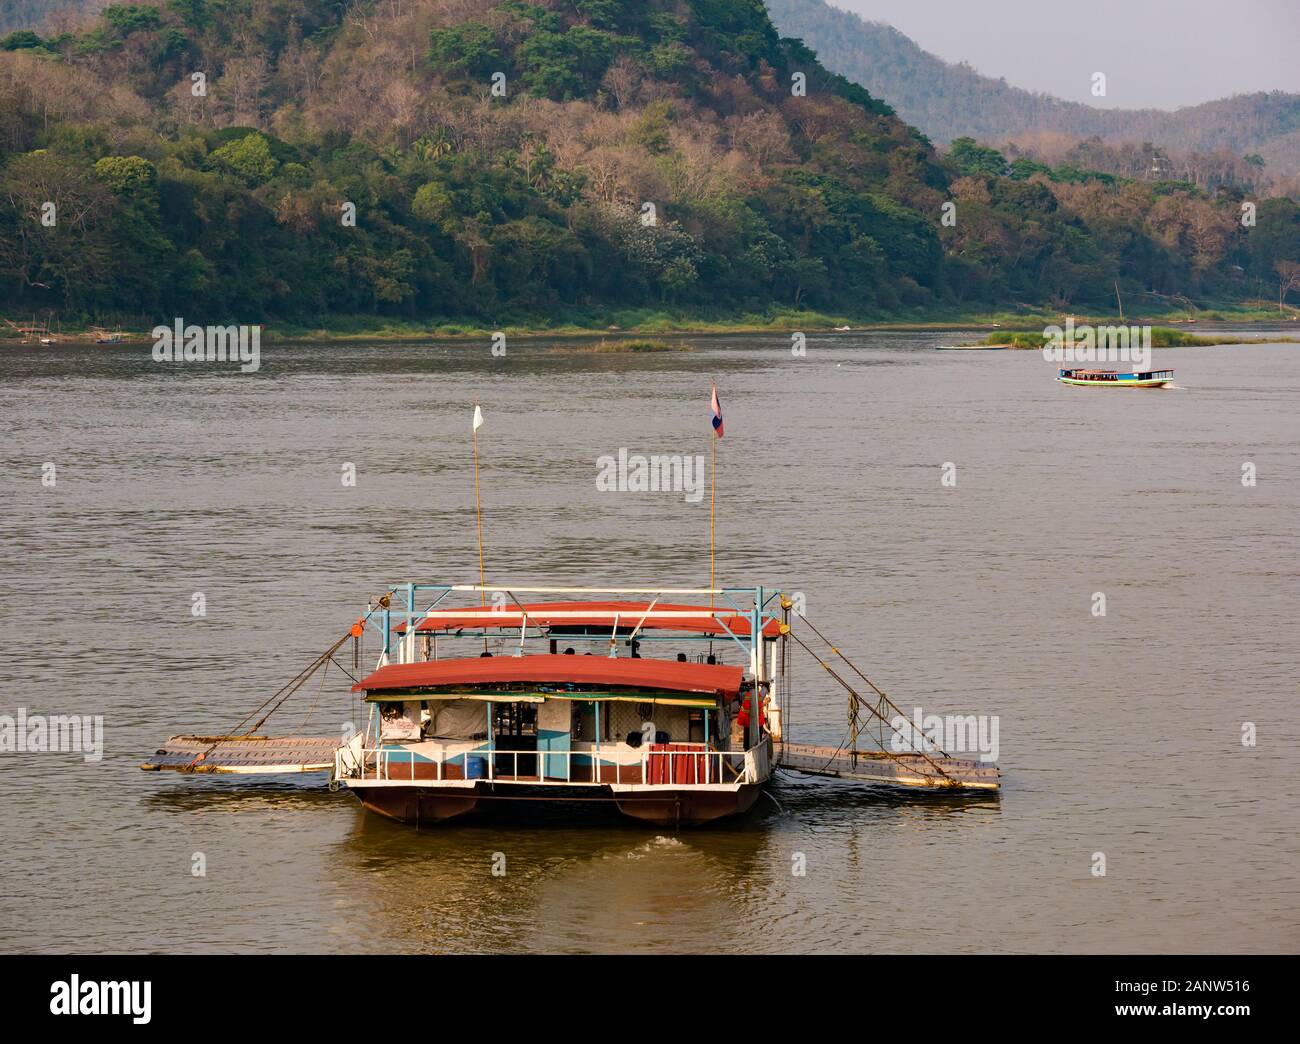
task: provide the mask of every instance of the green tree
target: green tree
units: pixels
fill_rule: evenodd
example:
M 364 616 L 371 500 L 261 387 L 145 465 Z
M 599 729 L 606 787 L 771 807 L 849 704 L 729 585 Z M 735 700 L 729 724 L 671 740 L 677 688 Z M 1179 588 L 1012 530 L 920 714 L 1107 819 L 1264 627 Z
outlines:
M 144 5 L 109 5 L 101 10 L 101 16 L 124 37 L 141 30 L 156 30 L 162 26 L 161 14 L 156 7 Z
M 527 90 L 536 96 L 564 100 L 578 96 L 597 85 L 608 67 L 613 54 L 613 38 L 605 32 L 579 25 L 562 34 L 543 30 L 531 33 L 516 51 L 521 70 L 522 80 Z
M 1006 160 L 998 150 L 980 145 L 971 137 L 960 137 L 952 141 L 948 158 L 961 174 L 966 175 L 1005 176 L 1008 172 Z
M 248 185 L 257 186 L 269 181 L 274 174 L 278 164 L 272 155 L 269 143 L 261 134 L 253 133 L 230 142 L 213 151 L 209 156 L 209 163 L 213 168 L 238 178 Z
M 18 30 L 0 39 L 0 50 L 7 51 L 14 51 L 24 49 L 37 48 L 43 46 L 43 40 L 38 34 L 30 30 Z
M 455 204 L 451 194 L 442 182 L 429 182 L 420 187 L 413 198 L 411 208 L 415 216 L 436 226 L 448 235 L 454 230 L 456 222 Z
M 666 297 L 674 301 L 697 284 L 699 277 L 698 271 L 689 258 L 679 257 L 669 262 L 659 276 L 659 282 Z
M 211 19 L 207 6 L 206 0 L 167 0 L 167 10 L 178 17 L 186 25 L 197 30 L 204 30 L 210 23 Z
M 121 196 L 138 196 L 143 193 L 151 192 L 156 188 L 157 173 L 153 164 L 140 156 L 107 156 L 97 161 L 93 168 L 96 175 L 115 193 Z
M 669 146 L 669 130 L 673 115 L 672 105 L 667 100 L 657 100 L 647 105 L 629 132 L 629 141 L 654 154 L 666 152 Z
M 494 72 L 503 70 L 502 52 L 494 29 L 480 22 L 469 21 L 450 28 L 431 31 L 428 61 L 437 71 L 486 78 Z

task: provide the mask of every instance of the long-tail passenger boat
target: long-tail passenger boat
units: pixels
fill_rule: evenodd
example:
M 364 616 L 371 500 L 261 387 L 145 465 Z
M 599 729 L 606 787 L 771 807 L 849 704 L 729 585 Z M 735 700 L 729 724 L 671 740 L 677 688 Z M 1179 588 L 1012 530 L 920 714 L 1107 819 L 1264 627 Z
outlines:
M 1063 383 L 1078 386 L 1101 387 L 1138 387 L 1142 388 L 1163 387 L 1174 381 L 1174 370 L 1167 370 L 1140 372 L 1127 372 L 1075 369 L 1060 369 L 1057 380 Z

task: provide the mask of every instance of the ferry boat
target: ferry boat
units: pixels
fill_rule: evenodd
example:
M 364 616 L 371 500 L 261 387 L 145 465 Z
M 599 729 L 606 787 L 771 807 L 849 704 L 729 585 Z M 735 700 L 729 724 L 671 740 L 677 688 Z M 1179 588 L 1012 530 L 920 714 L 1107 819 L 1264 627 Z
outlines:
M 382 608 L 377 620 L 382 646 L 377 668 L 354 685 L 370 708 L 367 728 L 336 751 L 333 781 L 356 795 L 367 810 L 404 823 L 433 823 L 471 812 L 485 801 L 605 799 L 629 817 L 663 825 L 696 825 L 752 808 L 774 768 L 773 741 L 780 738 L 781 684 L 776 653 L 784 611 L 779 592 L 764 588 L 720 590 L 714 605 L 664 600 L 710 593 L 692 590 L 513 588 L 408 584 L 404 609 Z M 448 599 L 476 589 L 497 599 L 493 604 L 451 608 Z M 519 597 L 578 595 L 575 600 L 524 602 Z M 585 600 L 594 594 L 633 600 Z
M 995 764 L 953 757 L 934 746 L 859 748 L 859 739 L 873 739 L 860 718 L 897 732 L 890 720 L 903 713 L 832 643 L 777 589 L 764 587 L 686 589 L 534 587 L 404 583 L 373 600 L 348 631 L 226 735 L 172 735 L 140 767 L 148 771 L 258 775 L 328 771 L 330 790 L 352 792 L 366 809 L 391 820 L 425 827 L 512 802 L 603 803 L 636 820 L 671 828 L 705 824 L 751 810 L 779 765 L 802 774 L 913 788 L 997 792 L 1001 776 Z M 353 726 L 342 736 L 268 736 L 259 732 L 268 718 L 318 671 L 327 670 L 350 637 L 353 647 L 352 694 L 367 707 L 364 727 Z M 848 731 L 838 747 L 791 743 L 782 730 L 789 702 L 789 661 L 795 647 L 804 648 L 849 695 Z M 363 638 L 376 634 L 380 649 L 371 673 L 360 671 Z M 818 653 L 791 626 L 795 619 L 828 649 Z M 855 684 L 870 686 L 872 697 L 859 696 Z
M 1126 372 L 1074 369 L 1060 369 L 1057 380 L 1063 383 L 1082 386 L 1125 387 L 1164 387 L 1174 380 L 1174 370 L 1164 370 L 1145 372 Z

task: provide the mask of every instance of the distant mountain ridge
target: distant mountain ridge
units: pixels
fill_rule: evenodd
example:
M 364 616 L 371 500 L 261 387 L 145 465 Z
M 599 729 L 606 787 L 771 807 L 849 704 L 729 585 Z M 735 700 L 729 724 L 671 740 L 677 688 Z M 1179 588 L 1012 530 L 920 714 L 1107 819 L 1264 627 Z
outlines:
M 47 17 L 58 12 L 66 12 L 70 14 L 94 14 L 105 6 L 107 0 L 0 0 L 0 36 L 18 29 L 32 29 L 40 27 Z
M 819 0 L 765 0 L 774 22 L 783 35 L 803 39 L 825 67 L 858 83 L 896 109 L 900 116 L 942 145 L 967 135 L 997 146 L 1051 133 L 1084 139 L 1095 137 L 1107 142 L 1146 142 L 1170 148 L 1260 154 L 1274 174 L 1293 175 L 1300 171 L 1300 95 L 1278 91 L 1239 95 L 1173 111 L 1102 109 L 1019 88 L 981 74 L 964 64 L 951 64 L 927 52 L 894 27 L 866 20 Z

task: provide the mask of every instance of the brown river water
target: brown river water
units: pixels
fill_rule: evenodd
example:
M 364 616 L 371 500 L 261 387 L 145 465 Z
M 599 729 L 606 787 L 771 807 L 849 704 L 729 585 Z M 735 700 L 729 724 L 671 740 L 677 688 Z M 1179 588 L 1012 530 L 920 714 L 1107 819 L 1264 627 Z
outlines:
M 1156 350 L 1156 366 L 1177 368 L 1177 387 L 1159 391 L 1068 388 L 1037 352 L 934 352 L 964 334 L 878 333 L 812 337 L 801 359 L 782 336 L 697 338 L 690 354 L 569 354 L 515 341 L 496 359 L 483 344 L 266 347 L 259 373 L 241 377 L 232 366 L 155 364 L 147 347 L 1 348 L 4 689 L 0 713 L 103 715 L 103 760 L 60 752 L 0 754 L 0 951 L 616 952 L 1300 951 L 1300 690 L 1300 347 L 1279 345 Z M 719 581 L 803 592 L 810 618 L 907 710 L 997 717 L 1001 796 L 941 797 L 783 775 L 748 818 L 680 834 L 621 821 L 603 810 L 507 813 L 421 831 L 379 820 L 314 776 L 255 782 L 140 772 L 137 766 L 168 734 L 227 730 L 349 626 L 369 596 L 400 580 L 471 582 L 477 577 L 469 435 L 472 400 L 480 398 L 487 579 L 536 584 L 705 586 L 708 576 L 709 497 L 597 491 L 595 459 L 607 453 L 707 454 L 709 381 L 717 380 L 727 425 L 719 453 Z M 839 744 L 846 698 L 810 659 L 796 659 L 792 738 Z M 357 711 L 337 673 L 304 729 L 334 734 Z M 315 693 L 301 693 L 272 722 L 281 733 L 302 728 Z M 355 489 L 339 480 L 344 463 L 356 464 Z M 193 593 L 205 595 L 206 616 L 191 615 Z

